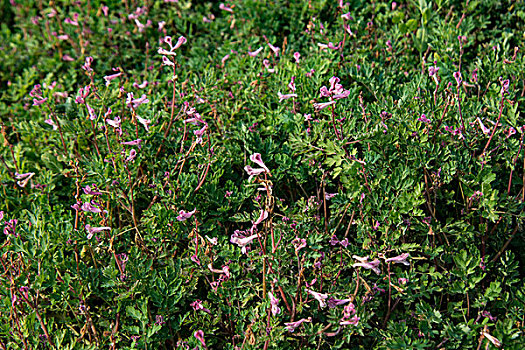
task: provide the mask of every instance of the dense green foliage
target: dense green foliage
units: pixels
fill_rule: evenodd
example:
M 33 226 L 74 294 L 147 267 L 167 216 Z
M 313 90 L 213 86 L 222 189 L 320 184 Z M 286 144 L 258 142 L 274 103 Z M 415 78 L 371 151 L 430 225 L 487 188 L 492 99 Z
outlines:
M 198 0 L 160 1 L 2 1 L 0 7 L 0 182 L 0 265 L 0 349 L 173 349 L 454 349 L 525 348 L 524 221 L 525 175 L 524 71 L 525 8 L 524 1 L 338 1 L 232 0 L 225 4 Z

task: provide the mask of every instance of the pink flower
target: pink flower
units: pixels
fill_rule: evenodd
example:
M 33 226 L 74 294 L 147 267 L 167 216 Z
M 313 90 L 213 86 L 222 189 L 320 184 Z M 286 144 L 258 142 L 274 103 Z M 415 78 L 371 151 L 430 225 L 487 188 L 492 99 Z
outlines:
M 126 101 L 128 107 L 135 109 L 142 104 L 149 103 L 150 101 L 148 100 L 146 95 L 144 93 L 140 98 L 134 99 L 133 97 L 133 93 L 128 93 L 128 97 Z
M 297 97 L 297 94 L 294 93 L 290 94 L 281 94 L 281 92 L 278 92 L 279 102 L 283 102 L 281 101 L 295 97 Z
M 249 181 L 251 181 L 252 177 L 260 174 L 265 172 L 265 169 L 261 168 L 257 168 L 255 169 L 250 166 L 251 165 L 246 165 L 244 168 L 244 169 L 247 173 L 249 176 L 248 182 Z
M 454 72 L 453 75 L 457 83 L 458 88 L 461 85 L 462 81 L 461 73 L 459 72 Z
M 259 218 L 252 224 L 255 226 L 256 226 L 266 219 L 267 219 L 268 215 L 268 212 L 262 209 Z
M 194 337 L 201 342 L 202 346 L 206 348 L 206 344 L 204 338 L 204 332 L 201 330 L 197 330 L 199 331 L 194 332 Z
M 303 318 L 295 322 L 292 322 L 284 323 L 286 327 L 286 329 L 290 332 L 294 332 L 295 329 L 303 323 L 306 322 L 311 322 L 312 320 L 312 318 L 310 317 L 306 319 Z
M 268 295 L 270 299 L 271 307 L 271 311 L 273 315 L 274 316 L 275 316 L 281 312 L 281 310 L 278 306 L 279 300 L 273 296 L 272 292 L 268 292 Z
M 118 116 L 113 119 L 114 120 L 110 119 L 106 119 L 106 122 L 111 126 L 114 128 L 119 128 L 121 124 L 121 120 Z
M 423 114 L 418 118 L 418 121 L 425 123 L 430 123 L 430 120 L 425 116 L 427 115 Z
M 347 13 L 342 15 L 341 14 L 341 18 L 343 18 L 343 19 L 348 21 L 352 19 L 352 15 L 351 17 L 350 12 Z
M 102 211 L 101 209 L 93 205 L 89 202 L 85 202 L 81 207 L 80 209 L 83 211 L 87 212 L 96 213 L 101 213 Z
M 248 51 L 248 55 L 252 57 L 256 57 L 263 49 L 263 47 L 260 47 L 260 48 L 252 52 Z
M 377 259 L 373 260 L 372 262 L 368 262 L 368 256 L 364 257 L 364 258 L 354 255 L 352 257 L 357 260 L 359 261 L 359 263 L 355 263 L 354 262 L 353 267 L 362 267 L 366 269 L 372 269 L 376 274 L 380 274 L 381 272 L 378 266 L 381 262 Z
M 74 26 L 78 26 L 79 24 L 77 20 L 79 15 L 76 12 L 73 17 L 74 19 L 69 18 L 69 17 L 64 20 L 65 23 L 70 24 Z
M 224 66 L 226 60 L 229 59 L 230 55 L 228 54 L 224 56 L 221 60 L 222 65 Z
M 101 232 L 105 230 L 111 230 L 111 228 L 109 227 L 91 227 L 88 223 L 85 227 L 88 234 L 87 239 L 91 239 L 94 234 Z
M 162 60 L 163 65 L 170 66 L 175 66 L 175 64 L 169 59 L 165 56 L 164 57 L 163 55 Z M 160 49 L 159 50 L 160 52 Z
M 21 187 L 25 187 L 30 179 L 35 175 L 35 173 L 29 172 L 28 173 L 18 174 L 20 173 L 15 173 L 15 179 L 20 181 L 17 181 L 17 185 Z
M 96 185 L 93 185 L 93 189 L 89 185 L 82 189 L 85 194 L 92 195 L 101 195 L 102 193 L 97 191 Z
M 120 72 L 112 75 L 108 75 L 104 77 L 104 79 L 106 82 L 106 86 L 109 86 L 111 81 L 121 76 L 122 74 L 122 72 Z
M 78 94 L 75 100 L 76 103 L 79 104 L 83 104 L 85 103 L 85 99 L 89 94 L 90 90 L 90 86 L 89 85 L 82 88 L 80 88 L 78 92 Z
M 227 6 L 222 3 L 219 5 L 219 9 L 232 13 L 233 13 L 233 9 Z
M 92 120 L 96 120 L 97 118 L 96 114 L 93 108 L 89 106 L 90 105 L 86 103 L 86 106 L 88 110 L 89 119 Z
M 236 230 L 235 229 L 234 234 L 231 235 L 230 242 L 237 245 L 239 247 L 241 247 L 242 254 L 246 254 L 247 250 L 246 246 L 252 243 L 252 241 L 258 237 L 257 233 L 247 237 L 246 238 L 243 234 L 242 235 L 243 231 Z
M 136 140 L 124 142 L 121 142 L 122 145 L 128 145 L 132 146 L 137 145 L 141 146 L 140 145 L 142 141 L 141 139 L 136 139 Z
M 479 117 L 476 119 L 479 124 L 481 129 L 484 134 L 488 134 L 490 133 L 490 129 L 486 127 L 485 126 L 482 122 Z
M 280 48 L 274 46 L 270 43 L 268 43 L 268 45 L 272 51 L 273 51 L 275 56 L 277 57 L 279 54 Z
M 319 293 L 309 289 L 306 289 L 306 291 L 314 297 L 319 303 L 321 308 L 323 308 L 326 306 L 326 302 L 324 301 L 328 298 L 328 294 Z
M 143 118 L 138 115 L 136 115 L 137 119 L 144 127 L 147 132 L 149 132 L 149 125 L 151 124 L 151 120 Z
M 47 98 L 42 98 L 44 99 L 36 100 L 38 99 L 33 99 L 33 106 L 39 106 L 46 102 L 49 99 Z
M 293 55 L 296 62 L 297 63 L 299 63 L 300 59 L 301 56 L 299 52 L 295 52 L 294 55 Z
M 125 159 L 126 162 L 130 162 L 134 160 L 137 154 L 137 152 L 133 149 L 131 149 L 130 152 L 129 156 Z
M 194 210 L 190 212 L 186 212 L 182 210 L 179 211 L 179 215 L 175 218 L 179 221 L 184 221 L 188 219 L 196 212 L 196 208 L 194 208 Z
M 261 154 L 259 153 L 255 153 L 250 156 L 250 160 L 254 162 L 262 168 L 268 173 L 270 173 L 269 169 L 267 168 L 262 160 Z
M 303 238 L 303 239 L 296 237 L 292 242 L 293 246 L 294 244 L 295 251 L 296 253 L 301 249 L 305 247 L 306 247 L 307 243 L 306 244 L 306 239 Z
M 335 101 L 329 101 L 331 102 L 319 103 L 314 103 L 313 105 L 315 110 L 318 111 L 319 111 L 331 105 L 333 105 L 337 102 Z
M 342 326 L 349 325 L 356 325 L 359 323 L 360 319 L 360 318 L 356 315 L 349 319 L 346 319 L 344 318 L 340 320 L 340 325 L 344 325 Z
M 407 266 L 410 266 L 410 263 L 407 261 L 405 260 L 409 257 L 409 253 L 404 253 L 400 255 L 392 258 L 385 259 L 385 262 L 391 262 L 403 264 Z
M 53 130 L 57 130 L 58 128 L 58 127 L 55 123 L 51 118 L 47 118 L 49 119 L 44 120 L 45 123 L 51 125 L 53 128 Z
M 142 89 L 148 86 L 149 83 L 146 79 L 143 83 L 139 84 L 137 82 L 133 83 L 133 87 L 138 89 Z
M 85 62 L 85 63 L 82 67 L 82 69 L 86 70 L 87 72 L 91 72 L 94 70 L 91 67 L 91 65 L 93 61 L 93 57 L 89 56 L 90 57 L 86 57 Z
M 296 90 L 295 81 L 295 77 L 294 75 L 291 79 L 290 83 L 288 84 L 288 88 L 293 92 L 297 91 Z
M 180 36 L 178 39 L 177 44 L 176 42 L 175 46 L 171 47 L 171 51 L 178 49 L 179 47 L 187 42 L 187 40 L 184 36 Z

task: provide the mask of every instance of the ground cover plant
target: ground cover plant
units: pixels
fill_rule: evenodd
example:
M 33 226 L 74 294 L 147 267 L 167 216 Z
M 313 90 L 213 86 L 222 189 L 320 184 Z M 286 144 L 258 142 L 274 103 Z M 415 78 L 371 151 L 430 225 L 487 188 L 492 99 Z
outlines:
M 523 1 L 335 1 L 234 0 L 222 3 L 206 1 L 4 1 L 0 4 L 0 143 L 0 263 L 0 349 L 469 349 L 524 349 L 525 295 L 524 276 L 525 122 L 523 118 L 525 7 Z

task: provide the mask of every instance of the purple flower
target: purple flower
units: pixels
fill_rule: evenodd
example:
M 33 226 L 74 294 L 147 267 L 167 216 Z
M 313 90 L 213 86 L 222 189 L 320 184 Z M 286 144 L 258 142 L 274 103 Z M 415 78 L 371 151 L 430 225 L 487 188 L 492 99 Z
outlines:
M 179 213 L 179 215 L 175 218 L 179 221 L 184 221 L 188 219 L 196 212 L 196 208 L 194 208 L 194 210 L 190 212 L 185 212 L 184 210 L 180 210 Z
M 364 257 L 365 258 L 354 255 L 352 257 L 357 260 L 359 261 L 359 263 L 355 263 L 354 262 L 353 267 L 362 267 L 366 269 L 371 269 L 377 274 L 381 274 L 381 270 L 377 267 L 380 263 L 381 262 L 377 259 L 373 260 L 372 262 L 368 262 L 368 256 Z
M 428 68 L 429 76 L 431 77 L 437 75 L 438 72 L 440 68 L 436 66 L 431 66 Z
M 386 259 L 385 258 L 385 262 L 392 262 L 407 265 L 405 266 L 410 266 L 410 263 L 407 261 L 405 260 L 409 257 L 409 253 L 404 253 L 398 256 Z
M 286 329 L 290 332 L 294 332 L 295 329 L 303 323 L 306 322 L 312 322 L 312 318 L 310 317 L 306 319 L 303 318 L 295 322 L 292 322 L 284 323 L 286 327 Z

